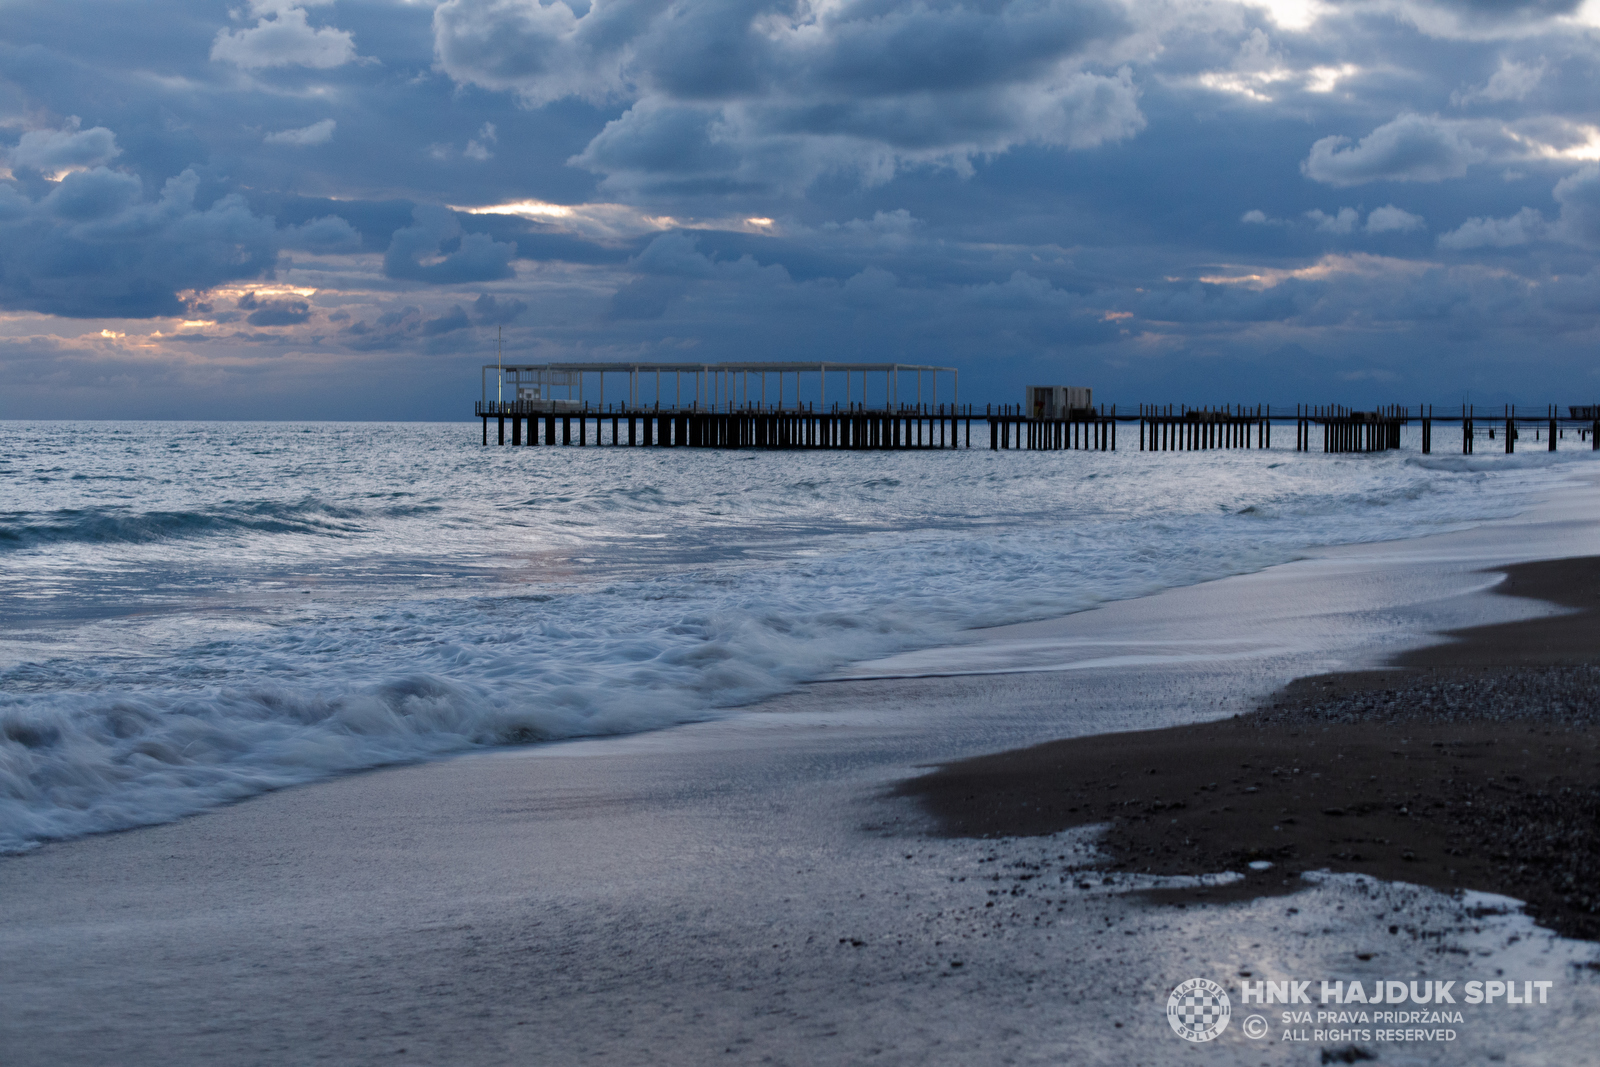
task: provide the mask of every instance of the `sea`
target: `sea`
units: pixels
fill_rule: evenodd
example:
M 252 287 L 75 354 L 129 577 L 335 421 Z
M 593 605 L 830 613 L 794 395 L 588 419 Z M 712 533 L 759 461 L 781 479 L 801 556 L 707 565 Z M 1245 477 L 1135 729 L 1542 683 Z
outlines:
M 1288 562 L 1324 545 L 1417 537 L 1513 515 L 1596 461 L 1588 442 L 1563 441 L 1561 451 L 1420 455 L 1413 427 L 1398 451 L 1360 456 L 1293 452 L 1286 427 L 1277 448 L 1202 452 L 829 452 L 588 447 L 482 447 L 478 423 L 24 422 L 0 422 L 0 852 L 20 852 L 50 841 L 165 822 L 276 789 L 373 768 L 484 749 L 646 731 L 722 716 L 877 657 L 940 646 L 966 630 L 1051 617 Z

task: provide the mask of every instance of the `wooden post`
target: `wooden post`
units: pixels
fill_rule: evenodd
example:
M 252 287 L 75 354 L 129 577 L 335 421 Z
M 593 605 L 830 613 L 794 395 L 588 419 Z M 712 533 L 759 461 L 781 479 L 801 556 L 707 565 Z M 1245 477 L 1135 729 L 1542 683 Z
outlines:
M 505 444 L 505 418 L 503 414 L 498 415 L 498 444 L 502 446 Z

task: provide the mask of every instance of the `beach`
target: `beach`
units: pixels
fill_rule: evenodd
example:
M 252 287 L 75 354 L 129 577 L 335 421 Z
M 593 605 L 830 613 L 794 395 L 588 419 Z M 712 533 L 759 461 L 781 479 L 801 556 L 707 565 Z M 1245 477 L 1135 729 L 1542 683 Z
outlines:
M 1454 892 L 1473 890 L 1517 897 L 1543 926 L 1592 941 L 1600 934 L 1600 834 L 1600 706 L 1595 699 L 1600 678 L 1600 560 L 1591 557 L 1510 565 L 1497 594 L 1543 601 L 1572 609 L 1568 614 L 1455 630 L 1450 642 L 1399 654 L 1387 669 L 1300 678 L 1257 709 L 1221 722 L 1076 739 L 965 761 L 904 785 L 901 794 L 919 798 L 951 833 L 980 837 L 1052 834 L 1074 827 L 1112 823 L 1100 843 L 1116 858 L 1112 869 L 1187 875 L 1233 870 L 1245 875 L 1233 885 L 1159 891 L 1173 901 L 1235 900 L 1299 890 L 1305 868 L 1352 872 Z
M 0 1040 L 8 1063 L 763 1063 L 1183 1063 L 1315 1063 L 1358 1046 L 1391 1063 L 1592 1063 L 1596 946 L 1557 935 L 1504 898 L 1397 875 L 1404 858 L 1369 868 L 1277 857 L 1265 895 L 1235 861 L 1255 844 L 1208 841 L 1197 866 L 1134 861 L 1095 821 L 1012 814 L 957 829 L 905 789 L 973 758 L 1017 761 L 1041 744 L 1182 729 L 1239 731 L 1234 715 L 1318 716 L 1337 727 L 1339 701 L 1272 698 L 1297 678 L 1378 667 L 1386 657 L 1436 645 L 1442 632 L 1543 620 L 1567 634 L 1572 608 L 1495 592 L 1506 564 L 1600 554 L 1591 521 L 1600 491 L 1579 471 L 1566 489 L 1507 516 L 1424 537 L 1304 551 L 1299 560 L 1051 618 L 959 632 L 952 640 L 840 665 L 829 676 L 701 721 L 628 735 L 492 748 L 265 792 L 192 818 L 52 843 L 0 859 Z M 1515 1011 L 1467 1008 L 1450 1041 L 1312 1039 L 1248 1039 L 1237 1024 L 1203 1047 L 1177 1039 L 1164 1017 L 1168 993 L 1186 979 L 1291 981 L 1496 977 L 1554 981 L 1550 1002 Z M 1268 803 L 1277 756 L 1238 788 Z M 1461 728 L 1443 708 L 1429 729 Z

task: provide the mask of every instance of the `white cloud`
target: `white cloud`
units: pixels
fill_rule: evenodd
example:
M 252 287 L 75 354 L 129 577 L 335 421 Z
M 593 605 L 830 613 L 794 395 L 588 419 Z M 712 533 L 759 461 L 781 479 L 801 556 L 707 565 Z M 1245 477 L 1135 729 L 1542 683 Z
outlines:
M 335 68 L 356 58 L 352 34 L 332 27 L 313 29 L 308 25 L 306 13 L 301 7 L 271 2 L 252 6 L 253 12 L 262 15 L 255 27 L 236 31 L 224 29 L 218 32 L 210 54 L 212 59 L 229 62 L 246 69 L 296 65 L 319 69 Z
M 302 128 L 291 129 L 269 134 L 264 137 L 264 143 L 304 147 L 326 144 L 331 141 L 336 125 L 336 120 L 329 118 Z
M 1433 182 L 1464 176 L 1471 164 L 1487 159 L 1487 153 L 1469 141 L 1461 124 L 1409 112 L 1380 127 L 1354 145 L 1347 136 L 1329 136 L 1316 141 L 1301 167 L 1303 173 L 1317 181 L 1341 187 L 1379 180 Z
M 1503 58 L 1499 69 L 1482 88 L 1451 92 L 1451 102 L 1458 106 L 1479 101 L 1499 102 L 1504 101 L 1522 101 L 1539 83 L 1547 70 L 1547 61 L 1541 57 L 1537 64 L 1528 66 Z
M 86 130 L 79 130 L 80 121 L 73 116 L 69 128 L 60 130 L 33 130 L 23 133 L 18 144 L 7 153 L 6 157 L 11 166 L 36 169 L 55 180 L 65 174 L 101 165 L 121 154 L 112 131 L 99 126 Z
M 486 122 L 480 130 L 476 138 L 469 140 L 463 153 L 466 157 L 480 161 L 486 161 L 493 157 L 492 147 L 497 141 L 496 127 L 492 122 Z
M 1391 204 L 1373 210 L 1369 213 L 1365 227 L 1368 233 L 1405 232 L 1427 228 L 1424 217 L 1405 211 Z
M 1277 220 L 1270 219 L 1264 212 L 1258 209 L 1253 209 L 1244 213 L 1240 218 L 1240 222 L 1244 224 L 1265 225 L 1275 224 Z

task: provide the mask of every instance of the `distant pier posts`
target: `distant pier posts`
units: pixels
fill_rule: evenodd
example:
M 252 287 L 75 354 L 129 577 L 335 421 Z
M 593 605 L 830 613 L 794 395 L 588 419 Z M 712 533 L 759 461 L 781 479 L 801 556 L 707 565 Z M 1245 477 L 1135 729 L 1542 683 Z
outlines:
M 895 451 L 972 448 L 972 421 L 987 422 L 992 451 L 1116 451 L 1119 422 L 1137 422 L 1139 451 L 1198 451 L 1220 449 L 1271 449 L 1273 418 L 1289 422 L 1290 412 L 1273 413 L 1264 405 L 1191 408 L 1173 405 L 1138 405 L 1136 412 L 1119 412 L 1113 405 L 1082 409 L 1047 418 L 1029 415 L 1021 405 L 990 405 L 982 414 L 965 405 L 904 406 L 871 410 L 852 403 L 823 410 L 804 404 L 774 410 L 755 401 L 747 407 L 665 409 L 616 405 L 600 409 L 514 401 L 477 404 L 473 414 L 481 419 L 481 443 L 489 445 L 489 420 L 495 420 L 497 444 L 524 445 L 799 449 Z M 1338 406 L 1298 406 L 1293 412 L 1295 452 L 1309 452 L 1318 427 L 1325 453 L 1379 452 L 1401 447 L 1403 428 L 1413 417 L 1418 421 L 1420 452 L 1431 455 L 1437 413 L 1426 403 L 1415 408 L 1396 406 L 1361 412 Z M 1536 441 L 1547 432 L 1546 451 L 1557 451 L 1567 428 L 1600 451 L 1600 407 L 1574 407 L 1567 418 L 1553 405 L 1540 417 L 1519 416 L 1509 403 L 1500 418 L 1488 418 L 1485 436 L 1492 441 L 1502 432 L 1505 454 L 1515 453 L 1523 422 L 1534 428 Z M 1462 423 L 1462 454 L 1475 452 L 1477 417 L 1473 405 L 1463 404 L 1459 416 L 1444 416 L 1441 421 Z

